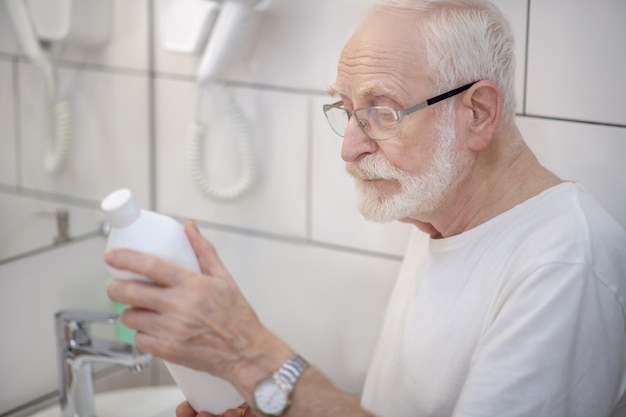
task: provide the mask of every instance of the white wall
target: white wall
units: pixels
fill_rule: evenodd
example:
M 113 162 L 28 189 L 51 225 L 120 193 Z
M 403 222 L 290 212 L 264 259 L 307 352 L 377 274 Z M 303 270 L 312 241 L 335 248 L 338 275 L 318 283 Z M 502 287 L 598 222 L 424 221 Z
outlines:
M 93 230 L 102 218 L 97 208 L 102 196 L 119 187 L 131 187 L 143 205 L 184 219 L 195 218 L 215 243 L 245 291 L 269 325 L 308 355 L 349 391 L 359 391 L 363 373 L 409 229 L 405 224 L 366 224 L 354 208 L 351 182 L 346 176 L 339 156 L 340 140 L 328 129 L 320 105 L 328 101 L 324 88 L 332 81 L 341 46 L 358 21 L 358 10 L 372 0 L 277 0 L 259 34 L 249 59 L 231 72 L 232 89 L 253 126 L 255 148 L 260 157 L 261 177 L 257 187 L 239 201 L 226 204 L 207 201 L 192 187 L 185 160 L 184 136 L 193 105 L 196 58 L 164 52 L 160 46 L 159 18 L 170 0 L 114 0 L 113 40 L 103 49 L 93 51 L 67 46 L 60 52 L 60 90 L 73 101 L 75 144 L 69 168 L 59 177 L 49 177 L 43 170 L 43 86 L 32 65 L 21 55 L 4 4 L 0 1 L 0 193 L 6 197 L 2 202 L 1 231 L 16 223 L 4 201 L 29 202 L 32 212 L 63 206 L 80 213 L 82 232 L 86 221 L 93 221 Z M 626 15 L 626 3 L 620 0 L 531 2 L 527 0 L 496 0 L 509 17 L 517 38 L 517 109 L 520 128 L 543 162 L 565 178 L 581 181 L 626 226 L 626 170 L 621 160 L 626 154 L 626 82 L 622 79 L 626 64 L 626 50 L 621 45 L 626 33 L 620 18 Z M 7 311 L 20 311 L 30 298 L 26 290 L 11 281 L 28 278 L 36 289 L 44 279 L 49 296 L 60 302 L 32 305 L 29 315 L 0 315 L 0 334 L 5 341 L 16 324 L 42 332 L 51 325 L 52 309 L 83 305 L 86 298 L 70 290 L 78 280 L 87 287 L 80 289 L 101 300 L 93 306 L 108 308 L 103 299 L 101 249 L 87 242 L 76 242 L 63 250 L 88 251 L 78 269 L 69 269 L 58 251 L 0 265 L 0 305 Z M 56 387 L 49 362 L 40 368 L 47 374 L 34 385 L 21 372 L 0 372 L 0 392 L 10 385 L 12 396 L 0 398 L 0 414 Z M 31 350 L 11 349 L 12 360 L 28 364 L 33 358 L 49 360 L 49 351 L 54 348 L 49 339 Z M 237 175 L 227 139 L 221 137 L 217 146 L 227 149 L 215 159 L 206 158 L 213 164 L 223 163 L 223 177 Z M 302 327 L 268 307 L 279 294 L 289 294 L 290 311 L 301 316 Z M 340 348 L 360 340 L 364 349 L 351 356 Z M 358 314 L 360 303 L 369 305 L 367 318 Z M 27 343 L 14 338 L 13 344 Z
M 104 247 L 104 238 L 93 238 L 82 242 L 63 246 L 30 259 L 23 259 L 0 265 L 1 286 L 0 297 L 0 325 L 3 343 L 0 359 L 1 378 L 0 413 L 30 400 L 37 396 L 51 391 L 57 384 L 56 345 L 54 335 L 54 312 L 66 308 L 81 308 L 106 309 L 108 305 L 105 288 L 107 279 L 100 253 Z

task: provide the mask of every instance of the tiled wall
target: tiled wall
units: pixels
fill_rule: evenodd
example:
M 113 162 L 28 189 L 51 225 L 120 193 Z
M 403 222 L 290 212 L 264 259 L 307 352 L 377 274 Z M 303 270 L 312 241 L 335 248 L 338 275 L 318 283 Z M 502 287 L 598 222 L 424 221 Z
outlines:
M 213 242 L 266 323 L 330 374 L 346 390 L 357 393 L 409 230 L 402 224 L 371 224 L 362 220 L 354 208 L 352 187 L 339 156 L 340 140 L 329 130 L 320 108 L 328 100 L 323 90 L 334 78 L 335 65 L 341 46 L 358 21 L 358 9 L 373 0 L 275 0 L 246 62 L 232 69 L 230 86 L 253 128 L 253 140 L 261 171 L 257 187 L 235 203 L 217 203 L 206 199 L 192 187 L 185 157 L 185 134 L 194 103 L 196 57 L 164 52 L 160 37 L 160 16 L 171 0 L 113 0 L 112 40 L 102 49 L 58 48 L 60 92 L 71 100 L 74 113 L 74 149 L 66 172 L 54 178 L 43 170 L 43 87 L 37 72 L 21 54 L 4 3 L 0 1 L 0 175 L 1 229 L 14 232 L 18 223 L 33 240 L 33 248 L 51 243 L 54 226 L 39 227 L 36 220 L 56 208 L 69 208 L 73 236 L 95 230 L 102 219 L 97 207 L 102 197 L 118 187 L 130 187 L 142 205 L 183 219 L 194 218 Z M 496 0 L 511 20 L 517 39 L 517 105 L 519 127 L 542 161 L 564 178 L 581 181 L 626 226 L 626 169 L 621 161 L 626 155 L 626 50 L 622 46 L 626 28 L 621 22 L 626 13 L 626 4 L 620 0 L 554 0 L 547 2 L 527 0 Z M 0 364 L 0 414 L 55 388 L 51 315 L 56 309 L 88 305 L 100 309 L 109 308 L 103 290 L 106 278 L 101 260 L 102 237 L 90 237 L 41 254 L 0 264 L 0 335 L 13 343 L 10 351 L 3 342 L 2 355 L 8 354 L 12 363 L 38 364 L 26 372 Z M 238 173 L 227 136 L 209 138 L 222 152 L 205 156 L 213 171 L 227 179 Z M 23 350 L 19 347 L 32 339 L 15 339 L 12 334 L 23 327 L 47 335 Z M 219 131 L 219 108 L 204 115 Z M 13 256 L 17 250 L 3 234 L 2 243 Z M 31 295 L 40 289 L 50 296 L 43 302 Z M 12 314 L 27 307 L 28 315 Z

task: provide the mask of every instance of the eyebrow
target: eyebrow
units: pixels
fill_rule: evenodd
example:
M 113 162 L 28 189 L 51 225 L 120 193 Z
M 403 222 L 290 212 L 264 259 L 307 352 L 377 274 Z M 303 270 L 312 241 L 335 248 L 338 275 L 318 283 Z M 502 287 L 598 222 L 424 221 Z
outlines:
M 340 94 L 338 91 L 339 90 L 335 83 L 333 83 L 327 87 L 327 92 L 329 96 L 334 97 Z
M 387 87 L 380 81 L 375 81 L 366 84 L 360 87 L 357 91 L 358 95 L 362 97 L 371 96 L 378 96 L 393 95 L 393 91 Z M 333 83 L 327 87 L 327 92 L 329 96 L 334 97 L 341 94 L 340 90 L 337 85 Z
M 368 83 L 362 86 L 357 90 L 358 94 L 362 97 L 371 96 L 376 96 L 393 95 L 393 91 L 387 87 L 386 87 L 381 81 L 374 82 Z

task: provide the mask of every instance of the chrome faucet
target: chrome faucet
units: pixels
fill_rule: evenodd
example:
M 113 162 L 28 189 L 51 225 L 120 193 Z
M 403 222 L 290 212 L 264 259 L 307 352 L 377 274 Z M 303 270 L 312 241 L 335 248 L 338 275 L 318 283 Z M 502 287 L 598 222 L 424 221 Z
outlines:
M 63 310 L 55 313 L 55 328 L 57 343 L 58 365 L 61 417 L 95 417 L 92 367 L 94 363 L 116 364 L 128 367 L 130 371 L 134 373 L 139 372 L 148 364 L 153 356 L 139 352 L 133 345 L 92 337 L 91 330 L 91 323 L 98 323 L 114 324 L 118 318 L 117 314 L 86 310 Z

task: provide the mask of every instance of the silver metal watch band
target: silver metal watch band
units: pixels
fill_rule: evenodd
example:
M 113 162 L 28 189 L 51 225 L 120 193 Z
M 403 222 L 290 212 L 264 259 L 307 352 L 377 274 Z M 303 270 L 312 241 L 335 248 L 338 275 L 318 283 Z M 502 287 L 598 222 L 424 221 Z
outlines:
M 275 372 L 274 377 L 278 379 L 284 383 L 288 387 L 289 393 L 293 391 L 295 384 L 300 376 L 309 365 L 307 361 L 298 354 L 295 354 L 288 360 Z
M 296 383 L 302 374 L 309 366 L 308 362 L 298 354 L 294 354 L 291 358 L 286 361 L 281 367 L 268 378 L 260 382 L 255 389 L 253 400 L 251 404 L 253 411 L 260 417 L 274 417 L 283 415 L 291 404 Z M 258 390 L 263 388 L 264 384 L 275 385 L 275 387 L 283 391 L 286 397 L 286 403 L 283 404 L 279 412 L 277 409 L 270 413 L 269 410 L 264 410 L 256 403 Z M 281 401 L 279 396 L 273 399 Z

